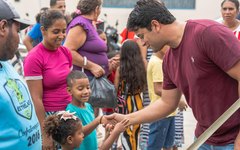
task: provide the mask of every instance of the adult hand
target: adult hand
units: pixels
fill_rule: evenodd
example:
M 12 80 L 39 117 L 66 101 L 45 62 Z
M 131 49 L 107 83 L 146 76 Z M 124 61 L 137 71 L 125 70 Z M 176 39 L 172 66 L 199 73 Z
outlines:
M 185 109 L 185 112 L 188 107 L 187 102 L 186 104 L 185 100 L 181 99 L 179 102 L 178 107 L 179 111 L 184 111 Z
M 101 119 L 101 122 L 100 122 L 103 126 L 103 127 L 107 128 L 106 127 L 110 125 L 111 126 L 115 126 L 113 125 L 117 124 L 117 121 L 113 119 L 110 120 L 105 117 L 108 115 L 103 115 Z
M 126 116 L 122 114 L 115 113 L 110 115 L 105 116 L 105 117 L 108 121 L 109 122 L 115 122 L 113 121 L 117 122 L 120 122 L 126 118 Z
M 90 70 L 93 75 L 97 78 L 98 78 L 104 75 L 105 73 L 104 69 L 100 66 L 96 64 L 93 64 L 93 65 Z
M 110 71 L 115 70 L 117 70 L 115 69 L 119 66 L 120 62 L 120 56 L 114 56 L 113 58 L 109 59 L 109 69 Z
M 126 130 L 126 128 L 130 125 L 129 123 L 129 119 L 125 118 L 125 115 L 123 115 L 115 113 L 115 114 L 104 116 L 106 118 L 103 118 L 108 120 L 108 122 L 116 122 L 113 124 L 106 124 L 105 127 L 106 133 L 110 134 L 114 129 L 114 132 L 120 133 Z

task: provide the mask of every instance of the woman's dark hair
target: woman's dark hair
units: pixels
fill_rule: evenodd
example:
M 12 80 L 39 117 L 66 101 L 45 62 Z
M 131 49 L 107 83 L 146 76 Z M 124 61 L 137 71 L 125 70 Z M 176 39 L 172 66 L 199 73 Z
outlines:
M 121 48 L 120 60 L 119 81 L 121 82 L 123 81 L 127 83 L 128 87 L 128 92 L 131 92 L 129 93 L 134 94 L 140 91 L 146 90 L 145 89 L 147 84 L 146 79 L 146 72 L 145 67 L 141 54 L 140 49 L 137 43 L 133 40 L 126 40 L 123 44 Z
M 75 12 L 72 13 L 72 18 L 74 18 L 80 15 L 88 15 L 92 13 L 96 8 L 97 6 L 101 6 L 102 4 L 102 0 L 79 0 L 78 4 L 76 9 L 81 11 L 79 12 L 81 13 Z
M 228 1 L 234 3 L 235 6 L 238 11 L 239 9 L 239 1 L 237 0 L 223 0 L 221 4 L 221 8 L 222 7 L 224 3 Z
M 72 119 L 66 119 L 68 120 L 61 119 L 61 115 L 56 115 L 56 114 L 47 117 L 44 122 L 44 131 L 47 135 L 52 137 L 53 139 L 54 140 L 60 144 L 65 144 L 68 136 L 73 136 L 79 128 L 80 127 L 82 126 L 81 122 L 77 117 L 76 120 Z
M 45 12 L 41 15 L 40 22 L 41 26 L 43 26 L 45 30 L 46 30 L 53 25 L 55 21 L 60 19 L 64 19 L 66 22 L 67 24 L 66 18 L 63 14 L 63 13 L 57 10 L 49 10 Z
M 37 14 L 35 18 L 37 23 L 40 23 L 40 19 L 42 14 L 46 12 L 49 8 L 48 7 L 45 7 L 41 8 L 39 13 Z
M 165 6 L 163 2 L 161 2 L 158 0 L 138 0 L 132 12 L 130 13 L 127 24 L 127 29 L 130 31 L 136 31 L 140 28 L 147 28 L 150 32 L 151 30 L 151 21 L 153 20 L 157 20 L 159 23 L 164 24 L 169 24 L 173 23 L 176 19 L 169 11 Z

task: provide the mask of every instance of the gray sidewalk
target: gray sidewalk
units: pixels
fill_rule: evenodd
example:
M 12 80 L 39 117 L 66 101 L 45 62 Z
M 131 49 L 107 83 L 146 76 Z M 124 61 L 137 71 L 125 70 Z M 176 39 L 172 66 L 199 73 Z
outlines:
M 194 133 L 196 122 L 196 121 L 192 113 L 192 111 L 189 107 L 185 112 L 184 110 L 184 132 L 185 144 L 182 146 L 184 147 L 178 150 L 185 150 L 193 143 L 194 137 Z

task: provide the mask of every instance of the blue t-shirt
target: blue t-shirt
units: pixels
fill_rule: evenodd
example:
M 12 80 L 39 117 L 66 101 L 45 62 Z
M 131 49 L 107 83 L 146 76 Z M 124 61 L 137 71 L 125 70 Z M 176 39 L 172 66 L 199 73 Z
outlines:
M 76 112 L 76 114 L 75 114 L 81 121 L 83 125 L 84 126 L 85 126 L 90 123 L 94 120 L 94 113 L 93 109 L 90 104 L 86 103 L 85 104 L 85 108 L 80 108 L 72 104 L 68 104 L 66 110 L 69 110 L 71 112 Z M 90 134 L 85 137 L 79 148 L 75 149 L 76 150 L 97 150 L 98 148 L 97 141 L 97 137 L 96 130 L 93 130 Z
M 38 121 L 29 91 L 26 86 L 21 80 L 19 76 L 11 65 L 11 64 L 6 61 L 0 61 L 0 120 L 1 118 L 0 125 L 0 150 L 41 150 L 42 147 L 41 142 L 42 141 L 41 136 L 41 132 L 40 125 Z
M 34 47 L 42 41 L 43 39 L 40 27 L 41 27 L 41 24 L 40 23 L 36 23 L 31 29 L 28 34 L 28 36 L 33 40 L 33 44 L 32 42 L 33 47 Z

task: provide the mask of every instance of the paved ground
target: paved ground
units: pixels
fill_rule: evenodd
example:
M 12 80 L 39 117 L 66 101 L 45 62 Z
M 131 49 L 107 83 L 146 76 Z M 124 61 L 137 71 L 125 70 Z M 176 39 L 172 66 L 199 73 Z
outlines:
M 182 148 L 178 149 L 181 150 L 185 150 L 193 143 L 194 131 L 196 123 L 196 121 L 192 114 L 192 112 L 190 108 L 189 108 L 185 111 L 184 112 L 184 131 L 185 139 L 185 143 Z M 100 126 L 99 125 L 99 130 L 103 133 L 104 133 L 104 129 Z M 104 137 L 104 134 L 103 135 Z M 101 143 L 101 140 L 100 141 Z
M 194 135 L 194 131 L 196 123 L 196 121 L 194 117 L 193 116 L 192 112 L 190 108 L 188 108 L 187 111 L 184 112 L 184 130 L 185 140 L 185 144 L 184 144 L 182 149 L 178 149 L 181 150 L 186 150 L 193 142 Z

